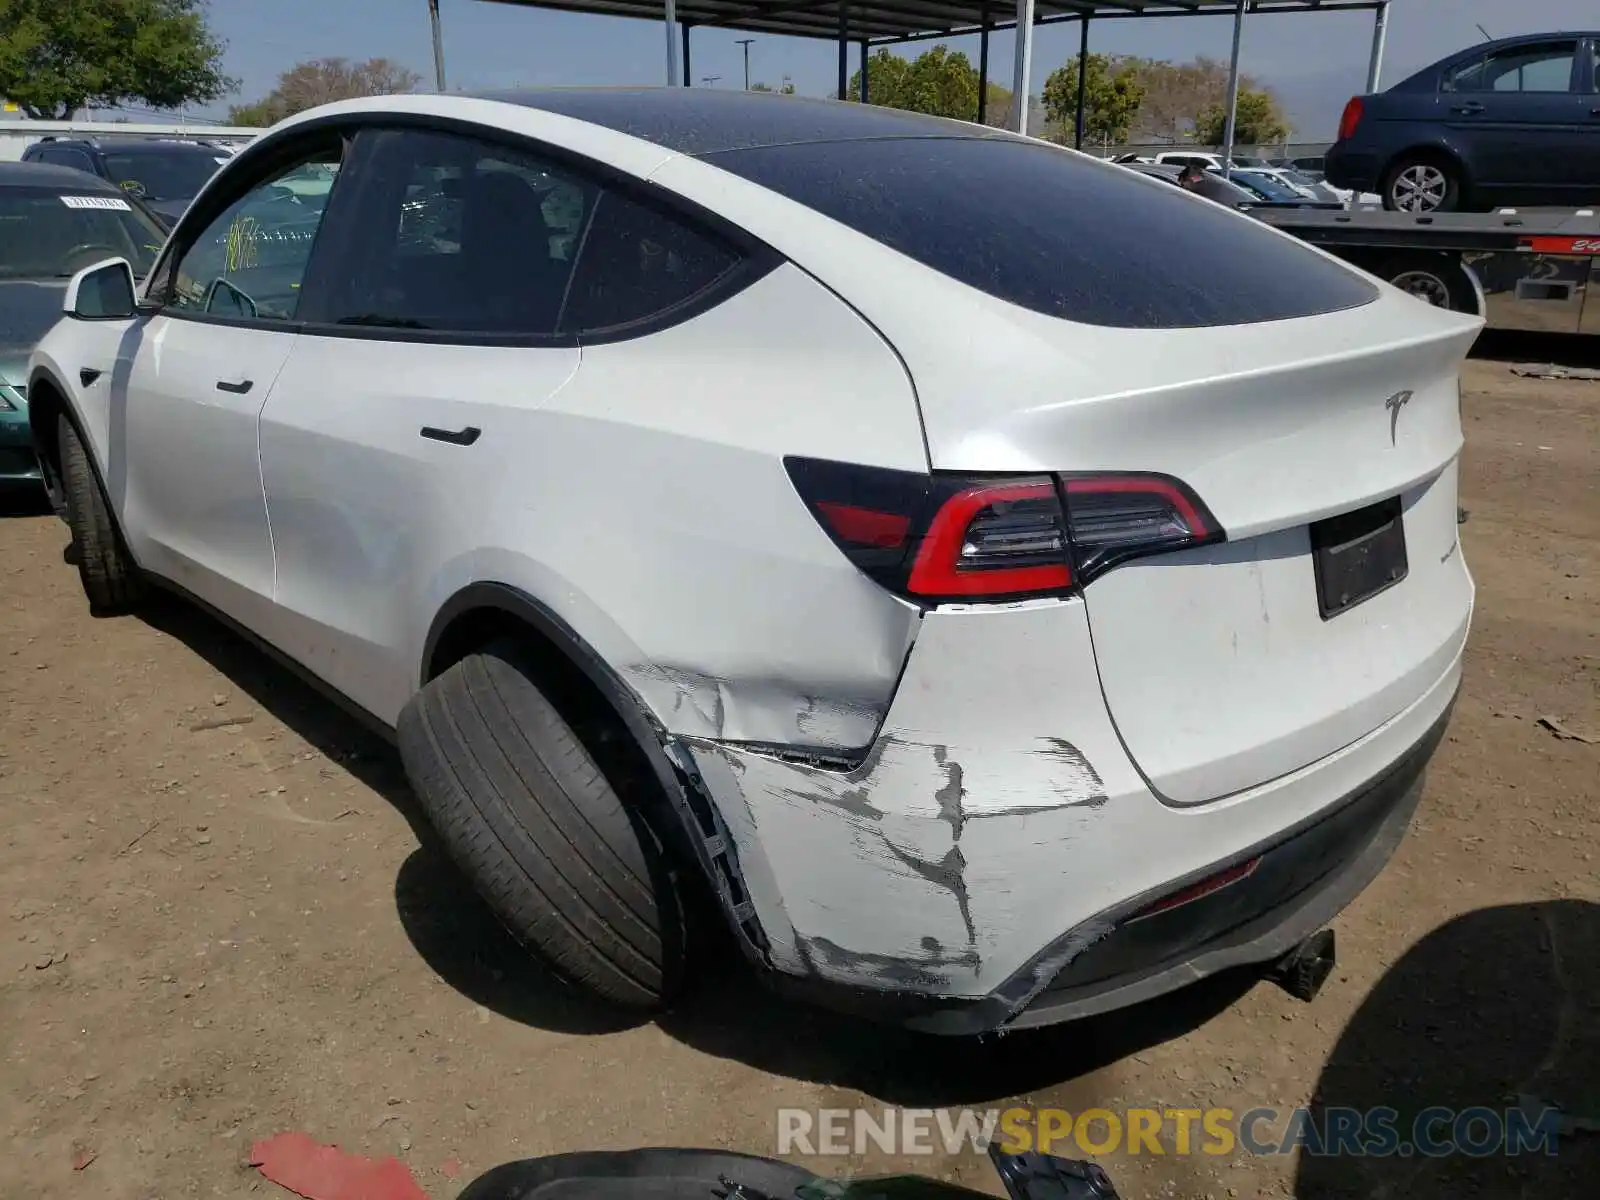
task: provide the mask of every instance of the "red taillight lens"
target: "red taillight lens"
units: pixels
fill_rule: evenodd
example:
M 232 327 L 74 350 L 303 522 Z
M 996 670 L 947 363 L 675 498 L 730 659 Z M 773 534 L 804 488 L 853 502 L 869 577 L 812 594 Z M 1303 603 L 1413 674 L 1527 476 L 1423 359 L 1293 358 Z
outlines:
M 1339 125 L 1338 132 L 1338 140 L 1344 140 L 1353 136 L 1362 118 L 1364 111 L 1364 102 L 1362 97 L 1357 96 L 1350 99 L 1344 108 Z
M 792 457 L 785 462 L 794 485 L 823 528 L 858 568 L 887 588 L 920 602 L 1007 600 L 1067 593 L 1127 560 L 1222 540 L 1224 534 L 1199 499 L 1178 480 L 1148 472 L 995 479 L 909 473 Z
M 923 540 L 909 575 L 908 590 L 915 595 L 930 598 L 994 598 L 1063 591 L 1072 583 L 1067 561 L 1065 521 L 1054 482 L 1048 479 L 967 487 L 944 501 Z
M 1222 531 L 1200 500 L 1182 482 L 1164 475 L 1146 473 L 1068 476 L 1061 479 L 1068 512 L 1074 563 L 1080 586 L 1128 559 L 1175 551 L 1222 540 Z

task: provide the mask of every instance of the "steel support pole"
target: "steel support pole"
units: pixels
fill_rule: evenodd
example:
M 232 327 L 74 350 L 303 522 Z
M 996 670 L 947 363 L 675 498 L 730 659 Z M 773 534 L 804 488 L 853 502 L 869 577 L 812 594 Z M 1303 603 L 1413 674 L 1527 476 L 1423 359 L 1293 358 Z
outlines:
M 848 49 L 849 45 L 847 11 L 845 0 L 839 0 L 838 14 L 837 95 L 840 100 L 847 100 L 848 74 Z
M 744 91 L 750 91 L 750 47 L 753 42 L 753 38 L 738 39 L 743 49 Z
M 682 59 L 683 65 L 682 82 L 683 87 L 692 87 L 691 42 L 691 23 L 684 21 L 681 25 Z
M 860 102 L 865 103 L 870 103 L 869 96 L 869 42 L 864 39 L 859 42 L 860 74 Z
M 989 56 L 990 22 L 986 3 L 983 9 L 983 19 L 980 34 L 980 52 L 977 112 L 976 120 L 980 125 L 986 122 L 987 111 L 986 107 L 987 99 Z
M 1015 49 L 1013 83 L 1013 94 L 1016 107 L 1015 128 L 1018 133 L 1027 134 L 1030 79 L 1031 81 L 1033 25 L 1035 12 L 1034 0 L 1017 0 L 1016 11 Z
M 446 83 L 439 4 L 439 0 L 429 0 L 432 45 L 436 78 L 436 92 L 443 94 L 446 90 Z
M 1389 0 L 1385 0 L 1374 11 L 1374 31 L 1366 87 L 1366 93 L 1375 93 L 1379 88 L 1387 35 L 1389 12 Z
M 1238 0 L 1234 21 L 1227 102 L 1227 112 L 1223 154 L 1224 175 L 1231 179 L 1232 162 L 1235 142 L 1243 26 L 1248 0 Z
M 1086 15 L 1081 19 L 1080 36 L 1080 50 L 1078 58 L 1078 69 L 1079 73 L 1076 102 L 1075 133 L 1075 149 L 1082 151 L 1085 133 L 1086 87 L 1090 18 Z
M 666 86 L 676 86 L 680 81 L 678 70 L 678 42 L 676 26 L 676 9 L 675 0 L 665 0 L 664 18 L 666 43 Z M 687 71 L 682 78 L 687 79 Z

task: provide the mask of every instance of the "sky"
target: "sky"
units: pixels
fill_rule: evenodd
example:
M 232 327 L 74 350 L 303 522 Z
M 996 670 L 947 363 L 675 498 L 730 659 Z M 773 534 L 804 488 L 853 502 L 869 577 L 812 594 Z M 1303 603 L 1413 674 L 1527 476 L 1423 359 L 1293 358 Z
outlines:
M 440 0 L 448 86 L 469 89 L 547 84 L 658 84 L 665 78 L 665 38 L 661 23 L 575 15 L 483 0 Z M 210 0 L 210 24 L 226 43 L 225 70 L 242 81 L 236 101 L 257 99 L 271 88 L 280 72 L 307 58 L 338 56 L 359 60 L 382 55 L 408 65 L 433 83 L 427 0 Z M 1243 69 L 1279 91 L 1300 141 L 1331 137 L 1344 98 L 1363 89 L 1373 24 L 1370 12 L 1260 15 L 1247 17 L 1242 50 Z M 1494 36 L 1600 26 L 1600 8 L 1589 0 L 1393 0 L 1384 81 L 1389 84 L 1455 50 L 1480 40 L 1479 22 Z M 1187 61 L 1200 54 L 1226 59 L 1231 44 L 1231 17 L 1107 21 L 1091 28 L 1091 51 Z M 826 95 L 836 88 L 836 50 L 833 43 L 759 35 L 750 48 L 751 78 L 777 87 L 786 75 L 803 94 Z M 710 86 L 743 86 L 743 54 L 737 30 L 696 29 L 693 34 L 693 82 L 720 75 Z M 1036 30 L 1032 90 L 1037 93 L 1048 73 L 1078 51 L 1076 25 Z M 991 78 L 1009 86 L 1014 43 L 1009 32 L 991 37 Z M 949 41 L 977 62 L 976 37 Z M 931 43 L 899 48 L 914 57 Z M 227 101 L 203 111 L 225 113 Z

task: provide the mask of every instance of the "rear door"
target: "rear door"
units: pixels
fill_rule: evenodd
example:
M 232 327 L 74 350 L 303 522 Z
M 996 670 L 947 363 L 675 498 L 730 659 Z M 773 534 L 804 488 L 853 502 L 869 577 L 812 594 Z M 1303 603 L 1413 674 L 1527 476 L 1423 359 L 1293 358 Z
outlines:
M 515 510 L 530 491 L 516 482 L 538 463 L 545 429 L 570 437 L 570 415 L 544 411 L 579 372 L 583 343 L 624 343 L 682 318 L 737 263 L 737 254 L 664 211 L 636 201 L 611 181 L 601 182 L 567 155 L 548 154 L 533 143 L 484 140 L 462 133 L 373 128 L 360 134 L 348 173 L 354 200 L 337 211 L 329 242 L 341 248 L 319 261 L 309 288 L 306 329 L 262 416 L 260 459 L 277 556 L 277 644 L 367 711 L 391 722 L 414 690 L 428 622 L 450 596 L 487 569 L 477 554 L 497 519 L 546 523 L 556 540 L 590 537 L 585 512 Z
M 536 409 L 573 376 L 581 359 L 575 339 L 558 337 L 556 326 L 582 223 L 589 218 L 596 190 L 570 172 L 518 150 L 455 134 L 411 129 L 366 128 L 357 140 L 347 174 L 351 197 L 330 228 L 330 248 L 308 286 L 306 330 L 263 413 L 260 441 L 263 482 L 278 557 L 274 643 L 371 713 L 391 722 L 416 684 L 414 653 L 426 632 L 415 625 L 472 578 L 472 549 L 496 476 L 519 465 L 510 455 L 507 412 Z
M 1452 68 L 1442 76 L 1444 117 L 1453 141 L 1462 146 L 1475 186 L 1487 190 L 1489 199 L 1500 202 L 1561 203 L 1591 180 L 1582 149 L 1591 135 L 1591 97 L 1586 94 L 1587 64 L 1579 57 L 1580 39 L 1560 38 L 1509 46 Z

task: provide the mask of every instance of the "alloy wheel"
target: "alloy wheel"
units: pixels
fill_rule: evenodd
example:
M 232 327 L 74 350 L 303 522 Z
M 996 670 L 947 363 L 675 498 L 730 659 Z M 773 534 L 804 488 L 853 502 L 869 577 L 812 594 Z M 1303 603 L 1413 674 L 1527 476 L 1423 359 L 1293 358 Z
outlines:
M 1405 212 L 1426 213 L 1436 211 L 1444 202 L 1449 190 L 1449 181 L 1443 170 L 1431 164 L 1419 163 L 1407 167 L 1397 175 L 1391 186 L 1391 194 L 1397 209 Z

